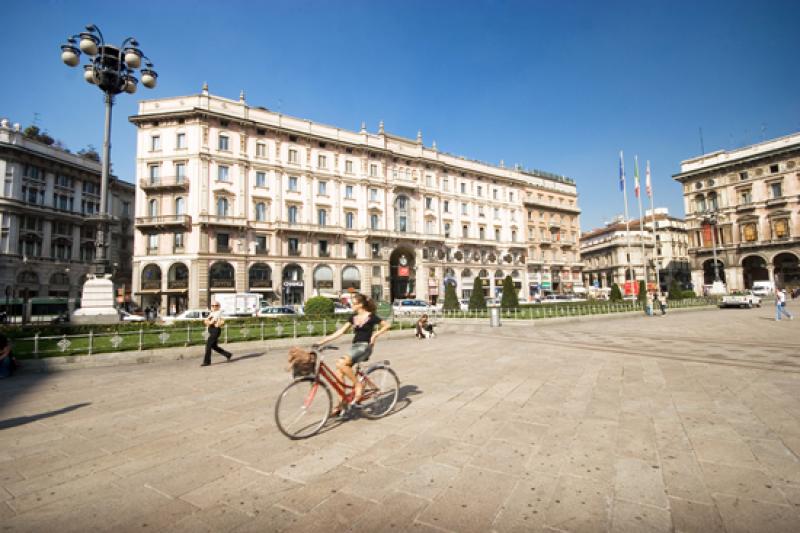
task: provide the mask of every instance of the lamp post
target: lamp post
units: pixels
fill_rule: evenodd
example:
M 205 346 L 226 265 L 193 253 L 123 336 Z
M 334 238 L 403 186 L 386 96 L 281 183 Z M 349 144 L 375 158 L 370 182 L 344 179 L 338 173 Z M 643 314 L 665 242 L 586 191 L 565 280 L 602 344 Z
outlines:
M 716 227 L 718 219 L 716 213 L 707 213 L 705 220 L 711 227 L 712 241 L 712 254 L 713 258 L 714 278 L 714 283 L 720 282 L 719 270 L 717 261 L 716 246 Z
M 107 237 L 110 218 L 108 211 L 108 190 L 110 166 L 110 144 L 112 108 L 115 96 L 121 93 L 134 94 L 138 88 L 137 69 L 142 83 L 147 89 L 156 87 L 157 75 L 150 60 L 143 54 L 136 39 L 130 37 L 125 39 L 119 47 L 106 43 L 102 33 L 96 25 L 91 24 L 86 26 L 86 31 L 69 37 L 66 43 L 61 46 L 61 59 L 69 67 L 79 66 L 81 52 L 87 55 L 89 61 L 83 68 L 83 77 L 86 82 L 96 86 L 104 93 L 105 109 L 105 122 L 102 164 L 100 210 L 95 219 L 98 225 L 98 230 L 95 248 L 94 268 L 96 277 L 102 277 L 111 273 L 108 268 Z

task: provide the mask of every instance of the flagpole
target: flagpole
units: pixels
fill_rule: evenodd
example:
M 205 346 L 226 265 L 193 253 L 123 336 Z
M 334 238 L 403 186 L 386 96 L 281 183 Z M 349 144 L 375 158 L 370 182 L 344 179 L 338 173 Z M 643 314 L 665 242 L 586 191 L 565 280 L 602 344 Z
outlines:
M 624 203 L 624 213 L 626 228 L 626 236 L 627 242 L 626 246 L 627 268 L 624 275 L 623 292 L 627 293 L 626 289 L 628 272 L 631 272 L 632 277 L 632 281 L 635 281 L 635 275 L 631 270 L 630 239 L 630 231 L 628 210 L 627 197 L 627 187 L 625 182 L 624 167 L 624 162 L 623 151 L 620 151 L 620 181 L 622 188 Z
M 654 204 L 654 196 L 651 181 L 650 163 L 648 159 L 646 166 L 646 187 L 647 193 L 650 199 L 651 209 L 651 217 L 653 226 L 654 248 L 653 254 L 654 259 L 656 283 L 658 292 L 661 293 L 660 278 L 660 265 L 658 251 L 658 234 Z
M 638 164 L 638 156 L 634 155 L 635 187 L 635 191 L 638 202 L 639 211 L 640 219 L 639 217 L 640 225 L 640 236 L 642 252 L 642 262 L 645 285 L 645 289 L 647 293 L 648 275 L 646 260 L 644 226 L 644 218 L 642 210 L 642 201 L 640 191 Z

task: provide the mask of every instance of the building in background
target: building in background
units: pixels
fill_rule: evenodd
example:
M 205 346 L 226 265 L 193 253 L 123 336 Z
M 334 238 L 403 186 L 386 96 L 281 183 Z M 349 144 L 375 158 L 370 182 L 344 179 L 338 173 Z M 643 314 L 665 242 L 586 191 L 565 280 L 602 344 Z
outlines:
M 690 282 L 687 229 L 685 222 L 681 219 L 669 216 L 667 208 L 656 208 L 654 233 L 652 210 L 647 210 L 644 219 L 644 233 L 640 229 L 640 219 L 630 220 L 627 228 L 622 216 L 602 228 L 589 231 L 581 236 L 580 247 L 585 287 L 609 288 L 615 283 L 628 294 L 635 294 L 637 281 L 644 279 L 645 264 L 648 271 L 648 288 L 656 290 L 656 266 L 661 292 L 666 291 L 673 280 L 678 281 L 684 289 Z M 645 262 L 642 261 L 642 243 L 645 251 Z
M 3 178 L 3 187 L 0 196 L 0 306 L 8 288 L 11 298 L 45 297 L 80 298 L 82 285 L 91 270 L 95 252 L 96 223 L 91 217 L 99 211 L 101 163 L 24 136 L 18 124 L 12 125 L 4 118 L 0 123 L 0 174 Z M 109 256 L 114 268 L 113 280 L 118 293 L 118 304 L 130 298 L 135 187 L 131 184 L 112 179 L 109 191 L 110 212 L 115 218 L 111 234 Z
M 800 287 L 800 214 L 800 133 L 790 135 L 730 151 L 719 151 L 683 161 L 680 173 L 673 177 L 682 185 L 690 243 L 689 251 L 693 281 L 696 287 L 709 287 L 717 274 L 730 290 L 751 288 L 754 281 L 771 280 L 779 287 Z M 715 253 L 717 258 L 716 275 L 714 265 Z
M 414 141 L 386 133 L 382 122 L 377 133 L 349 131 L 249 106 L 242 95 L 238 101 L 213 96 L 205 89 L 198 95 L 143 101 L 132 121 L 137 127 L 137 209 L 133 284 L 143 306 L 156 305 L 170 315 L 188 307 L 205 307 L 215 292 L 261 292 L 268 300 L 296 305 L 316 294 L 338 297 L 357 290 L 382 300 L 412 297 L 433 301 L 443 298 L 445 284 L 454 285 L 460 298 L 470 297 L 475 277 L 483 278 L 487 296 L 497 296 L 504 276 L 511 275 L 522 297 L 545 289 L 563 291 L 581 283 L 578 249 L 579 213 L 575 183 L 567 178 L 541 172 L 506 168 L 454 156 L 423 145 L 421 132 Z

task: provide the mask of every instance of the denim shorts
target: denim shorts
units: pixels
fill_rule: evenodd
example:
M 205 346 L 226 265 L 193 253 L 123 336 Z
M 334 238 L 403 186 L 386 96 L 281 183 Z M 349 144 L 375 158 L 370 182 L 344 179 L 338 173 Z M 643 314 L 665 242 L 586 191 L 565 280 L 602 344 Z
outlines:
M 354 365 L 368 360 L 372 352 L 372 348 L 370 343 L 364 342 L 360 342 L 358 343 L 353 343 L 352 346 L 350 355 L 353 366 Z

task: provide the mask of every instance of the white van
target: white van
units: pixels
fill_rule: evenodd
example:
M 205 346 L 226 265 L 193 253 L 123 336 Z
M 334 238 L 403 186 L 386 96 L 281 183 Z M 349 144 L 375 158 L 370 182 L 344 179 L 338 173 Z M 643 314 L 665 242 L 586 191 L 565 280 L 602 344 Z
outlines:
M 757 296 L 762 297 L 774 294 L 775 290 L 774 282 L 769 281 L 754 281 L 752 287 L 752 293 Z

